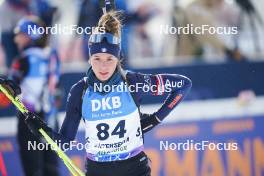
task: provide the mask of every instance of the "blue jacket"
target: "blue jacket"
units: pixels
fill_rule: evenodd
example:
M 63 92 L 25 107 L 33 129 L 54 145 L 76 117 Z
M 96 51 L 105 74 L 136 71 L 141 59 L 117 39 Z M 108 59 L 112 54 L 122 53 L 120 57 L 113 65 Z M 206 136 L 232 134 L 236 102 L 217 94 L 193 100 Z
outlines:
M 143 133 L 144 133 L 151 129 L 164 119 L 183 99 L 191 88 L 192 84 L 190 79 L 182 75 L 174 74 L 159 74 L 155 75 L 138 73 L 127 71 L 122 78 L 120 72 L 115 73 L 120 77 L 117 79 L 125 79 L 128 84 L 133 86 L 140 85 L 145 85 L 152 86 L 157 89 L 155 89 L 152 91 L 143 91 L 143 89 L 138 89 L 138 91 L 131 92 L 136 105 L 139 107 L 142 103 L 142 99 L 146 96 L 167 96 L 161 107 L 155 112 L 153 114 L 152 118 L 141 118 L 141 128 Z M 65 142 L 71 141 L 75 138 L 80 121 L 82 118 L 82 98 L 84 90 L 87 85 L 84 78 L 80 80 L 80 81 L 73 85 L 69 93 L 67 101 L 66 112 L 66 116 L 60 130 L 60 136 L 63 136 Z M 88 77 L 87 80 L 93 80 Z M 169 92 L 166 94 L 165 92 Z

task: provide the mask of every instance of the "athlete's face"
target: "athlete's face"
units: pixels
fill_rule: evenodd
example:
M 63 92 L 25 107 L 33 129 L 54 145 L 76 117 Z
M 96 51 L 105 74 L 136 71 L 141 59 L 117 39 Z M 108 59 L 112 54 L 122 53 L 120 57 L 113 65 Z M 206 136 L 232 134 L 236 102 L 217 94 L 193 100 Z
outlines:
M 118 63 L 118 59 L 114 56 L 110 54 L 106 53 L 98 53 L 92 55 L 89 61 L 96 76 L 100 81 L 105 81 L 109 79 L 112 75 L 114 72 L 116 68 Z
M 27 46 L 31 41 L 31 40 L 27 35 L 22 33 L 18 33 L 18 35 L 17 33 L 14 39 L 14 43 L 15 42 L 19 50 L 21 50 Z

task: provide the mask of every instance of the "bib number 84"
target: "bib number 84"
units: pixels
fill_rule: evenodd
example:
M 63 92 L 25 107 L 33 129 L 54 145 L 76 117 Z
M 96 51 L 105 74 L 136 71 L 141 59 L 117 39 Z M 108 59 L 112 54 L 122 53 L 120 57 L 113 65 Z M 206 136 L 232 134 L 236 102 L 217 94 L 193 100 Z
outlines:
M 96 126 L 96 127 L 98 131 L 97 135 L 100 141 L 101 140 L 106 140 L 109 136 L 110 135 L 109 132 L 109 128 L 110 128 L 108 124 L 106 123 L 101 123 Z M 112 137 L 113 135 L 117 135 L 120 137 L 118 138 L 123 138 L 125 133 L 126 133 L 125 124 L 125 120 L 121 120 L 121 122 L 120 120 L 114 129 L 111 133 Z

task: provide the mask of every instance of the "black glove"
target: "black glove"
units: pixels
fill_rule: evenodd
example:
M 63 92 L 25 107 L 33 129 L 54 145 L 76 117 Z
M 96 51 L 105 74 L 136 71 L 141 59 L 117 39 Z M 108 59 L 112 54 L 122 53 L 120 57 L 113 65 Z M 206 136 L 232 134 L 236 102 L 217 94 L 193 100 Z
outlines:
M 13 81 L 9 79 L 5 76 L 4 75 L 0 75 L 0 84 L 9 91 L 10 94 L 14 97 L 20 94 L 21 94 L 21 88 Z
M 41 128 L 47 133 L 51 133 L 52 129 L 49 127 L 47 125 L 40 117 L 31 112 L 29 112 L 26 116 L 25 120 L 24 120 L 26 124 L 32 133 L 36 136 L 40 138 L 42 137 L 42 135 L 39 131 L 40 128 L 41 130 Z
M 155 114 L 146 114 L 142 113 L 140 114 L 141 122 L 141 126 L 143 133 L 150 131 L 151 129 L 158 125 L 161 121 Z

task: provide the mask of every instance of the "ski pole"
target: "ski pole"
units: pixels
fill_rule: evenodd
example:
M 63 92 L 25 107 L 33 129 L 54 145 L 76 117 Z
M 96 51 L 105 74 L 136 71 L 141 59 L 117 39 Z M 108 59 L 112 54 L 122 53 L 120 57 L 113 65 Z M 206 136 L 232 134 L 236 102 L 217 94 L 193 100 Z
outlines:
M 57 154 L 62 160 L 70 172 L 75 176 L 85 176 L 85 174 L 76 166 L 74 164 L 71 160 L 58 146 L 49 136 L 41 127 L 39 130 L 39 131 L 44 138 L 47 142 L 47 143 L 51 145 Z M 6 88 L 4 88 L 0 83 L 0 89 L 7 97 L 16 107 L 20 112 L 26 116 L 29 112 L 22 102 L 20 100 L 18 96 L 13 97 Z

